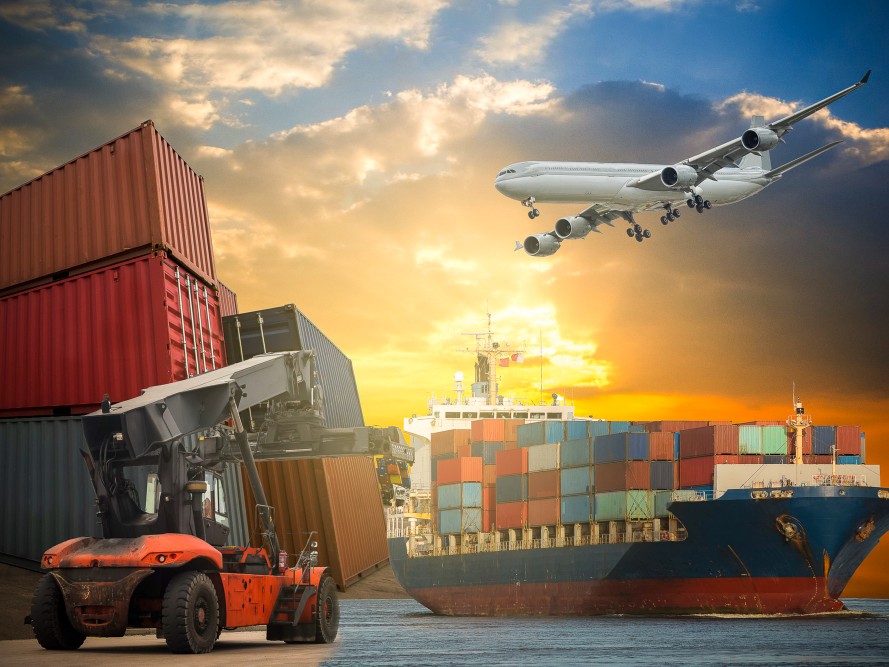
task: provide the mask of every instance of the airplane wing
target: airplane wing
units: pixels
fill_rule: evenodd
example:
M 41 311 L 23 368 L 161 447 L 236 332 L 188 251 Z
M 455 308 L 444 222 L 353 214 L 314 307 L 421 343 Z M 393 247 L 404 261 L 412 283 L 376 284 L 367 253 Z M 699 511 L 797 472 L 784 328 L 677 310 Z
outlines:
M 707 179 L 717 180 L 713 174 L 725 167 L 738 167 L 737 160 L 750 153 L 759 153 L 770 149 L 779 142 L 783 143 L 783 135 L 790 131 L 795 123 L 808 117 L 867 83 L 872 70 L 868 70 L 859 82 L 822 100 L 763 127 L 752 128 L 736 139 L 725 143 L 666 168 L 651 173 L 637 179 L 633 186 L 641 189 L 663 191 L 685 189 L 693 185 L 698 185 Z M 664 181 L 675 181 L 670 186 Z

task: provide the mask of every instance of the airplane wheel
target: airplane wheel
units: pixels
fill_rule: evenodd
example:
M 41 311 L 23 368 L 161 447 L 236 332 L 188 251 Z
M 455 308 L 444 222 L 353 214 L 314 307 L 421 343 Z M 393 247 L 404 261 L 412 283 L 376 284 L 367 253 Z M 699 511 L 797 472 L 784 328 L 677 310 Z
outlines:
M 635 233 L 637 233 L 637 234 L 641 233 L 642 229 L 641 225 L 637 224 L 635 224 L 633 228 Z
M 667 225 L 669 221 L 668 220 L 667 216 L 661 216 L 661 218 L 660 220 L 663 225 Z
M 209 653 L 214 647 L 218 633 L 219 619 L 219 605 L 215 589 L 209 578 L 201 572 L 182 572 L 171 580 L 164 593 L 162 608 L 162 630 L 169 648 L 175 653 Z
M 703 203 L 704 208 L 709 210 L 710 209 L 712 208 L 712 205 L 710 201 L 709 200 L 705 200 Z
M 677 209 L 673 209 L 672 212 L 674 219 L 676 219 L 680 218 L 681 214 L 679 210 Z
M 645 231 L 644 229 L 643 236 L 645 238 L 649 238 L 651 237 L 651 233 L 650 230 L 646 229 Z
M 698 213 L 703 213 L 704 208 L 702 204 L 699 204 L 695 207 Z
M 72 627 L 66 614 L 64 600 L 61 591 L 52 574 L 46 573 L 38 582 L 32 601 L 30 616 L 35 636 L 38 642 L 46 650 L 75 650 L 83 644 L 86 636 Z
M 635 237 L 638 242 L 642 242 L 643 241 L 643 237 L 642 234 L 636 234 Z
M 695 195 L 694 199 L 697 206 L 703 204 L 703 197 L 700 195 Z
M 686 203 L 687 203 L 688 208 L 694 208 L 695 206 L 695 201 L 692 199 L 688 199 Z
M 529 219 L 533 220 L 535 216 L 534 217 L 533 210 L 531 211 L 529 211 L 528 214 Z
M 627 231 L 627 235 L 630 237 L 633 237 L 634 235 L 634 230 L 631 228 L 629 228 L 625 231 Z
M 332 643 L 336 638 L 338 630 L 340 612 L 336 586 L 332 577 L 324 573 L 319 583 L 317 595 L 317 611 L 315 643 Z
M 675 220 L 675 216 L 673 212 L 671 210 L 666 216 L 667 220 L 670 222 L 674 221 Z

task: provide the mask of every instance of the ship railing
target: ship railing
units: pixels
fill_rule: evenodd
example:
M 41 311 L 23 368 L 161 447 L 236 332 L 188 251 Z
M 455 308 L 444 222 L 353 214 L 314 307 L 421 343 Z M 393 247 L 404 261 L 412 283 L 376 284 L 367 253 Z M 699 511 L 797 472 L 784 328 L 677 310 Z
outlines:
M 706 501 L 713 500 L 714 496 L 714 490 L 703 490 L 689 489 L 687 490 L 674 490 L 672 496 L 673 501 L 687 502 L 692 501 Z

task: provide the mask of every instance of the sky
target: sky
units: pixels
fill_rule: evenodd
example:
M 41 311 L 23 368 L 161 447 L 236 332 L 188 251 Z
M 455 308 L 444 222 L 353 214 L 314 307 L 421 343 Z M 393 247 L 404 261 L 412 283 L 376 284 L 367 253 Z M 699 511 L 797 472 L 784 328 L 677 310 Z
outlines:
M 237 293 L 242 312 L 293 302 L 352 358 L 367 423 L 402 425 L 402 417 L 425 412 L 428 397 L 450 393 L 454 371 L 472 375 L 471 339 L 459 334 L 486 328 L 488 311 L 500 342 L 525 351 L 525 363 L 502 370 L 501 392 L 531 399 L 557 392 L 575 403 L 578 414 L 613 419 L 783 419 L 788 415 L 794 382 L 816 424 L 860 424 L 867 434 L 867 460 L 889 467 L 889 260 L 889 233 L 881 198 L 889 179 L 889 3 L 714 0 L 449 1 L 445 0 L 161 3 L 121 0 L 0 2 L 0 193 L 8 190 L 149 120 L 204 179 L 219 277 Z M 579 212 L 578 205 L 541 205 L 537 221 L 493 188 L 494 175 L 507 164 L 532 159 L 673 163 L 739 136 L 755 113 L 773 120 L 855 83 L 872 68 L 869 84 L 801 123 L 771 155 L 776 166 L 836 139 L 843 145 L 791 172 L 757 197 L 698 216 L 691 211 L 664 229 L 653 213 L 638 216 L 654 236 L 640 245 L 618 227 L 565 245 L 549 259 L 512 251 L 516 240 L 551 229 L 556 218 Z M 889 541 L 885 539 L 851 582 L 847 594 L 889 596 Z

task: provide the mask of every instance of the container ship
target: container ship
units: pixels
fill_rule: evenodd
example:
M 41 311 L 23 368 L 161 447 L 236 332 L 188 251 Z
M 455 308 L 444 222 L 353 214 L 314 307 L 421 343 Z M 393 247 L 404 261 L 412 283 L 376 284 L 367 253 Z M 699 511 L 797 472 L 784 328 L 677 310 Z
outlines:
M 431 500 L 430 522 L 390 522 L 389 555 L 395 577 L 410 595 L 433 612 L 446 615 L 743 614 L 810 614 L 844 610 L 840 597 L 849 579 L 889 528 L 889 489 L 880 487 L 880 467 L 866 464 L 864 435 L 857 426 L 815 426 L 796 397 L 788 420 L 750 423 L 671 421 L 634 423 L 576 418 L 567 406 L 529 406 L 497 399 L 495 370 L 511 351 L 492 344 L 490 336 L 480 340 L 472 398 L 463 398 L 458 377 L 458 399 L 431 401 L 429 415 L 406 419 L 404 427 L 417 449 L 417 461 L 430 457 L 428 483 L 416 467 L 412 479 L 416 488 L 428 484 Z

